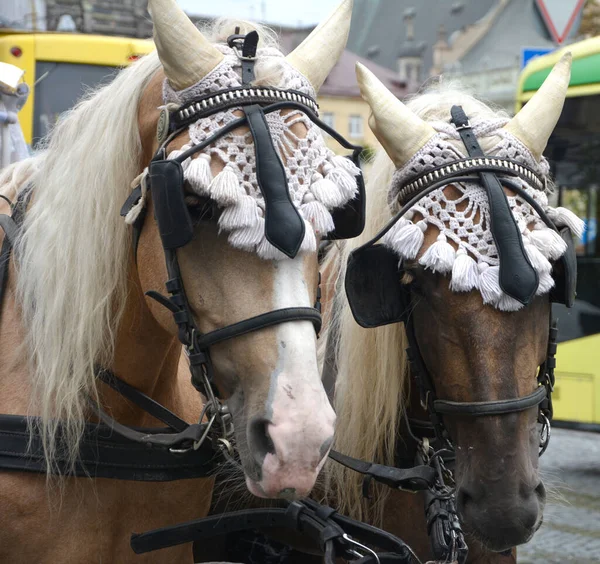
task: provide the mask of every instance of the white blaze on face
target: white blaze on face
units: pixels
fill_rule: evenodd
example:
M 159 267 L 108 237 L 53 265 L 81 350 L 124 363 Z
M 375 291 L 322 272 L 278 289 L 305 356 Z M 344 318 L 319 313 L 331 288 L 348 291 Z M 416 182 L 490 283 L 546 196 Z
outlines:
M 314 326 L 308 321 L 295 321 L 279 324 L 277 328 L 279 355 L 276 369 L 272 372 L 269 394 L 265 407 L 265 416 L 268 421 L 267 432 L 273 444 L 275 453 L 266 455 L 262 468 L 262 479 L 258 485 L 262 492 L 248 484 L 249 488 L 256 493 L 273 497 L 281 496 L 302 497 L 309 493 L 325 460 L 333 438 L 335 415 L 322 385 L 317 362 L 316 337 Z M 302 256 L 295 259 L 277 261 L 275 267 L 273 309 L 292 307 L 310 307 L 314 305 L 311 301 Z

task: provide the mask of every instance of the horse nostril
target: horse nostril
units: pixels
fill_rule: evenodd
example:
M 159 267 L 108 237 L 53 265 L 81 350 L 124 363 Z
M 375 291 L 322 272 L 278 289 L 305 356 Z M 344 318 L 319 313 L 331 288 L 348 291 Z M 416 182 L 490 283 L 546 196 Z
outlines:
M 269 434 L 268 430 L 269 422 L 262 418 L 256 418 L 248 423 L 248 445 L 254 457 L 259 464 L 261 464 L 267 454 L 276 455 L 276 450 L 274 444 Z
M 538 485 L 535 489 L 534 491 L 538 498 L 541 502 L 545 502 L 546 498 L 546 490 L 544 485 L 542 481 L 540 481 Z

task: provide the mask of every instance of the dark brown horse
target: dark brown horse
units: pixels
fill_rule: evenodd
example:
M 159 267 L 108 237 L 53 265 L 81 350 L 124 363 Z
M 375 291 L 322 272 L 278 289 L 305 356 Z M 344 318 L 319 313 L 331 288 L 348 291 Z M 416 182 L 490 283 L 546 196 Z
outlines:
M 461 91 L 442 88 L 417 96 L 405 107 L 368 70 L 359 65 L 358 76 L 362 94 L 373 110 L 370 125 L 385 149 L 373 163 L 367 187 L 367 228 L 361 237 L 332 248 L 325 260 L 324 283 L 329 340 L 322 340 L 322 354 L 329 359 L 324 370 L 336 379 L 334 406 L 338 417 L 335 448 L 345 454 L 382 464 L 412 466 L 417 445 L 409 436 L 403 410 L 410 420 L 428 421 L 427 394 L 420 394 L 417 374 L 411 371 L 405 351 L 408 344 L 404 324 L 397 323 L 366 329 L 356 324 L 344 292 L 343 281 L 350 253 L 374 237 L 404 204 L 398 200 L 413 180 L 435 170 L 469 157 L 459 131 L 450 121 L 452 106 L 461 106 L 485 155 L 519 162 L 547 182 L 547 166 L 541 154 L 561 112 L 570 74 L 570 56 L 565 56 L 525 108 L 511 120 Z M 505 188 L 512 214 L 520 229 L 528 264 L 537 272 L 537 291 L 526 306 L 505 294 L 498 281 L 500 263 L 490 228 L 490 213 L 484 190 L 476 181 L 448 182 L 419 202 L 381 241 L 402 260 L 396 283 L 406 295 L 411 330 L 424 366 L 432 381 L 436 398 L 454 402 L 487 402 L 527 397 L 538 392 L 538 370 L 546 360 L 549 340 L 550 290 L 554 284 L 551 262 L 566 251 L 565 243 L 510 191 Z M 443 427 L 455 449 L 454 473 L 458 511 L 471 548 L 469 562 L 503 563 L 516 560 L 516 546 L 529 541 L 542 522 L 546 493 L 538 472 L 540 429 L 537 406 L 478 418 L 462 413 L 442 416 Z M 422 495 L 393 492 L 383 486 L 373 487 L 371 502 L 362 497 L 360 476 L 331 462 L 326 469 L 329 503 L 352 516 L 378 524 L 407 541 L 423 559 L 431 558 Z M 564 210 L 548 208 L 545 192 L 522 181 L 521 185 L 559 225 L 567 225 L 576 233 L 581 227 L 579 221 Z M 365 296 L 365 303 L 377 303 L 377 296 Z

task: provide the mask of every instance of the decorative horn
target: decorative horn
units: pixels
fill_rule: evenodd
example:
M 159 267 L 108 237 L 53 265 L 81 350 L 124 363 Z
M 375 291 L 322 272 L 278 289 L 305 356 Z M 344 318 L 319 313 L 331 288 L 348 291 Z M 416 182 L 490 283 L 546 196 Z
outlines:
M 329 74 L 338 61 L 346 45 L 350 28 L 353 4 L 353 0 L 343 0 L 331 15 L 323 22 L 291 53 L 287 56 L 286 60 L 309 80 L 317 93 Z
M 408 108 L 381 83 L 373 73 L 360 63 L 356 63 L 357 78 L 362 97 L 369 105 L 372 111 L 369 120 L 369 125 L 374 133 L 397 168 L 402 168 L 437 132 L 428 124 L 416 115 Z
M 224 55 L 209 42 L 195 26 L 184 12 L 177 4 L 175 0 L 149 0 L 149 9 L 154 25 L 154 41 L 156 45 L 158 54 L 166 75 L 174 89 L 182 90 L 199 82 L 223 60 Z
M 570 80 L 572 57 L 571 52 L 566 52 L 554 67 L 542 85 L 529 101 L 512 119 L 504 128 L 516 137 L 531 151 L 535 158 L 539 161 L 561 114 Z

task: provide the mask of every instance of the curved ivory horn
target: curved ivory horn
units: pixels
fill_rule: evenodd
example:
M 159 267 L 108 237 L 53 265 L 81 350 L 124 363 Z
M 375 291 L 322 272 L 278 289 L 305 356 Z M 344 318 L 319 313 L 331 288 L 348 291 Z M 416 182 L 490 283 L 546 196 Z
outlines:
M 397 168 L 403 167 L 432 137 L 436 132 L 430 125 L 417 116 L 387 89 L 385 85 L 378 80 L 376 76 L 360 63 L 356 63 L 357 78 L 362 97 L 369 105 L 372 111 L 369 120 L 369 125 L 374 133 Z
M 514 135 L 531 151 L 535 158 L 539 161 L 561 114 L 570 80 L 572 58 L 571 53 L 567 52 L 561 58 L 535 94 L 529 101 L 504 128 Z
M 195 26 L 174 0 L 149 0 L 149 9 L 154 25 L 154 41 L 156 45 L 158 54 L 166 75 L 174 89 L 181 90 L 198 83 L 222 61 L 224 55 L 209 42 Z
M 337 63 L 346 45 L 350 28 L 353 4 L 353 0 L 343 0 L 331 15 L 324 21 L 290 54 L 285 59 L 309 80 L 317 93 L 333 68 Z

